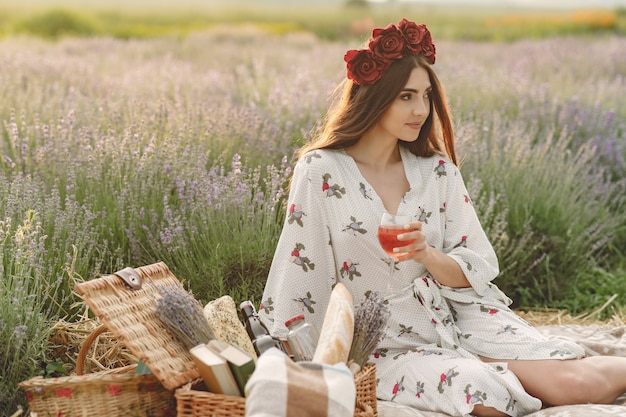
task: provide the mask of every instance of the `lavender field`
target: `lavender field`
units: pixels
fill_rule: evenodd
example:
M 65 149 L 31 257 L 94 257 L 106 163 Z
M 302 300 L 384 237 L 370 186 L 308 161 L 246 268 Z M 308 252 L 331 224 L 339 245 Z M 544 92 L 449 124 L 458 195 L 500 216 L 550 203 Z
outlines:
M 258 302 L 283 218 L 283 205 L 295 148 L 305 140 L 323 115 L 331 88 L 344 75 L 343 54 L 355 41 L 324 42 L 307 33 L 272 36 L 252 30 L 217 30 L 188 36 L 126 41 L 107 38 L 69 39 L 53 42 L 17 37 L 0 40 L 0 276 L 0 369 L 6 380 L 0 379 L 0 413 L 12 410 L 20 400 L 14 383 L 38 373 L 51 374 L 59 370 L 46 370 L 45 346 L 49 324 L 61 317 L 72 319 L 82 312 L 80 299 L 71 293 L 75 283 L 127 267 L 164 261 L 203 303 L 227 293 L 236 300 L 251 299 Z M 613 309 L 620 312 L 626 303 L 626 100 L 626 37 L 606 36 L 517 41 L 513 43 L 438 42 L 436 69 L 445 87 L 452 107 L 463 172 L 477 210 L 500 258 L 502 272 L 495 282 L 521 306 L 563 307 L 575 312 L 594 310 L 610 299 Z

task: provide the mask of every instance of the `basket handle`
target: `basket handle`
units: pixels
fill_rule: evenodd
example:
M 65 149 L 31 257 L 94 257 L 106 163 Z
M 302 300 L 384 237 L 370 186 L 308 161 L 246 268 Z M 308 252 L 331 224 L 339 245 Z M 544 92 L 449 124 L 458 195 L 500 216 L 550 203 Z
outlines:
M 77 357 L 75 372 L 78 375 L 83 375 L 84 367 L 85 360 L 90 347 L 98 336 L 107 330 L 106 325 L 102 324 L 95 328 L 92 332 L 83 342 Z

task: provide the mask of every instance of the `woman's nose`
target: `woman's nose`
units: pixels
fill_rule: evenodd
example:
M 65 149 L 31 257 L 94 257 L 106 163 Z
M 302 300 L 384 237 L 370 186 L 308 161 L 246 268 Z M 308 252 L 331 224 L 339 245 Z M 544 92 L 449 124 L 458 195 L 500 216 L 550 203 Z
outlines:
M 426 103 L 422 100 L 418 100 L 416 104 L 413 108 L 413 114 L 417 116 L 421 116 L 427 114 L 429 110 Z

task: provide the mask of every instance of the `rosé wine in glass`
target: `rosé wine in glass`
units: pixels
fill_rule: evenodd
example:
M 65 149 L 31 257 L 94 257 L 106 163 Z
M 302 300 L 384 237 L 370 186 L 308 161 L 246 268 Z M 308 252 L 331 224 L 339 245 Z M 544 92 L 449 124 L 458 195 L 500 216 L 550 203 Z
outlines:
M 405 229 L 403 225 L 379 225 L 378 232 L 378 237 L 380 244 L 387 255 L 393 257 L 397 255 L 392 251 L 396 247 L 400 247 L 407 246 L 415 242 L 415 240 L 407 240 L 401 241 L 397 239 L 398 234 L 418 230 L 414 228 Z
M 405 240 L 401 241 L 396 238 L 399 234 L 418 230 L 415 228 L 405 228 L 405 225 L 413 221 L 413 216 L 400 214 L 395 215 L 385 212 L 381 217 L 378 229 L 378 239 L 381 246 L 385 252 L 389 257 L 390 272 L 389 273 L 389 279 L 387 283 L 387 291 L 389 296 L 393 295 L 399 288 L 399 283 L 394 281 L 394 272 L 398 254 L 393 252 L 393 248 L 408 246 L 415 242 L 415 240 Z

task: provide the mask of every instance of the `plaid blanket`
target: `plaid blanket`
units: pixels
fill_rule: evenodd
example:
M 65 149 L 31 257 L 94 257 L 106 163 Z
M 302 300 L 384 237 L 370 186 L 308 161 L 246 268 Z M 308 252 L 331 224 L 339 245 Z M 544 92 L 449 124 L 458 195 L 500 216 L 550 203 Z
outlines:
M 345 364 L 329 365 L 310 362 L 294 362 L 286 355 L 275 347 L 262 354 L 257 362 L 255 370 L 245 387 L 246 393 L 246 417 L 353 417 L 355 408 L 356 390 L 353 375 Z

